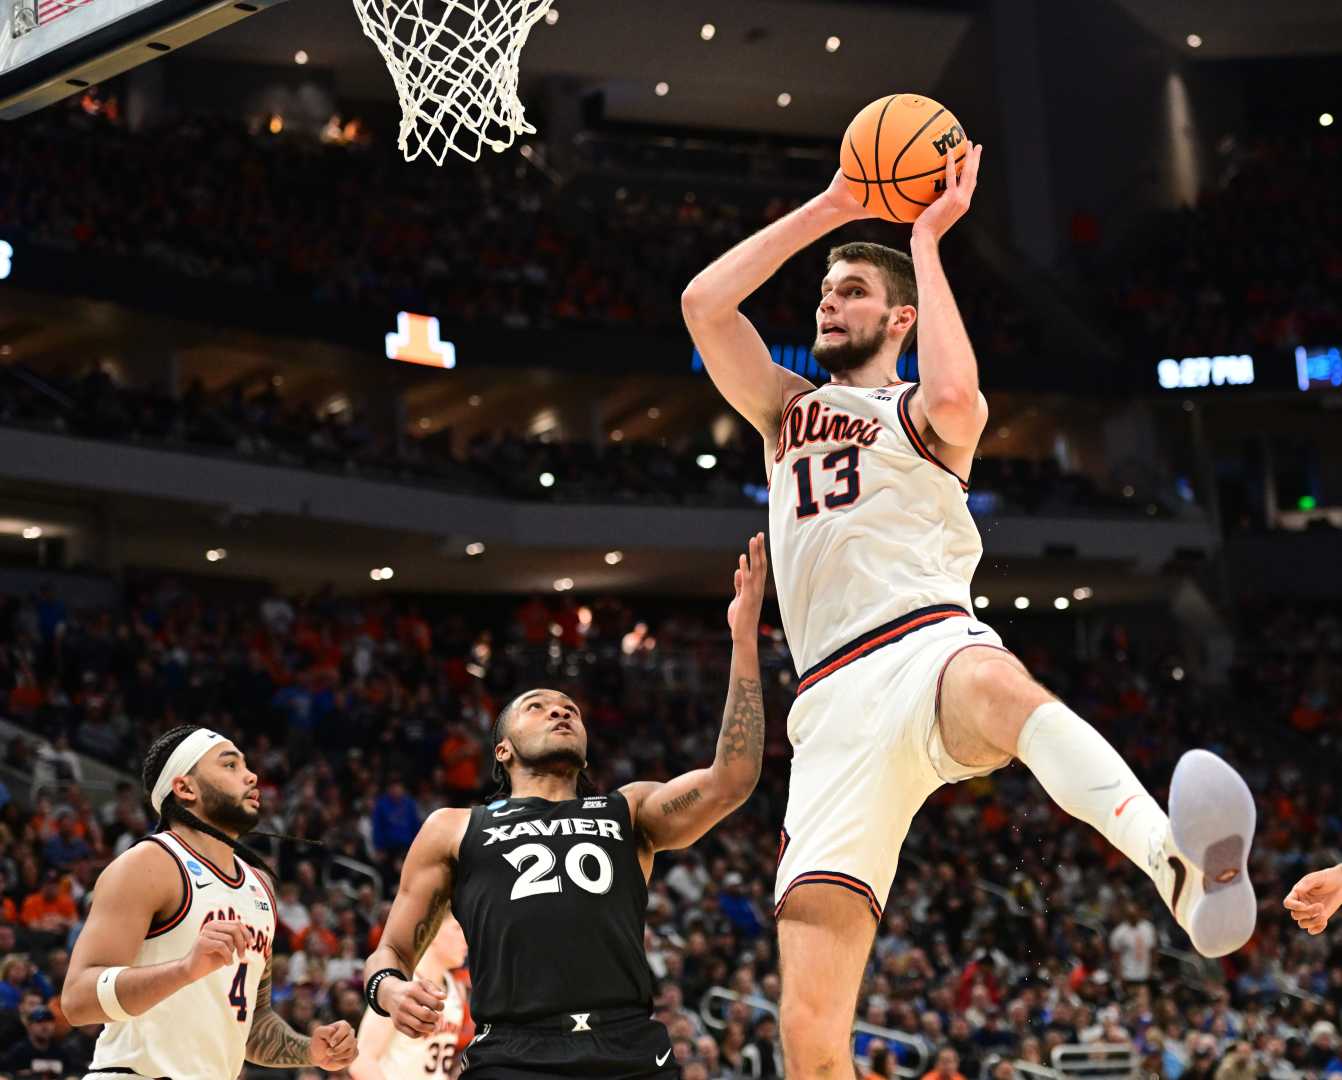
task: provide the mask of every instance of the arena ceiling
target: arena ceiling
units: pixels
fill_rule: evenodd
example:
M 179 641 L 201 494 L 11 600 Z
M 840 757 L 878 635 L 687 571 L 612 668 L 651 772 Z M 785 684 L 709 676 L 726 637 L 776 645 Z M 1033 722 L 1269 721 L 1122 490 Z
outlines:
M 897 87 L 935 87 L 975 19 L 994 9 L 1015 15 L 1017 0 L 803 0 L 557 0 L 558 23 L 535 27 L 521 64 L 526 94 L 535 94 L 538 82 L 558 77 L 572 94 L 603 93 L 609 118 L 662 125 L 715 127 L 792 134 L 829 134 L 842 128 L 856 107 Z M 1342 53 L 1342 5 L 1335 0 L 1288 0 L 1271 6 L 1252 0 L 1115 0 L 1133 19 L 1170 46 L 1202 59 Z M 330 74 L 338 94 L 356 100 L 390 99 L 390 80 L 347 0 L 294 0 L 258 18 L 246 20 L 193 46 L 191 56 L 290 66 L 298 48 L 309 54 L 312 70 Z M 831 35 L 840 38 L 839 50 L 828 54 L 824 44 Z M 1187 48 L 1187 36 L 1196 33 L 1203 42 L 1197 51 Z M 712 41 L 700 39 L 704 23 L 714 24 Z M 658 82 L 668 83 L 669 93 L 659 97 L 652 90 Z M 788 108 L 776 104 L 780 93 L 792 95 Z

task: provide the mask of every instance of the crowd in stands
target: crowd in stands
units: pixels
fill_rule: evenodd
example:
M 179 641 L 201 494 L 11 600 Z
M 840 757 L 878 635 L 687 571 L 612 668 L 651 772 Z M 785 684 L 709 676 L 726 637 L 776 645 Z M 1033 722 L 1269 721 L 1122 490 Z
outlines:
M 766 184 L 743 188 L 735 171 L 701 178 L 695 189 L 563 181 L 527 163 L 545 156 L 539 144 L 532 158 L 491 154 L 475 164 L 452 160 L 441 169 L 408 167 L 389 138 L 360 147 L 327 145 L 292 134 L 250 133 L 240 121 L 194 115 L 152 130 L 132 132 L 70 106 L 27 118 L 7 142 L 0 168 L 0 232 L 46 248 L 143 260 L 136 273 L 155 267 L 180 277 L 254 288 L 257 294 L 386 311 L 433 311 L 448 325 L 477 324 L 514 329 L 562 326 L 634 326 L 654 331 L 680 328 L 680 291 L 696 273 L 738 240 L 799 204 Z M 996 284 L 990 272 L 958 246 L 945 253 L 966 321 L 984 353 L 1008 359 L 1027 352 L 1038 340 L 1038 327 Z M 825 253 L 832 238 L 794 259 L 752 302 L 751 314 L 773 330 L 811 333 Z M 816 171 L 814 192 L 822 191 L 832 175 L 833 163 Z M 862 223 L 837 238 L 867 236 Z M 874 234 L 890 242 L 889 226 Z
M 689 432 L 669 441 L 627 440 L 603 444 L 523 437 L 512 431 L 483 432 L 459 441 L 444 433 L 430 440 L 395 434 L 390 423 L 378 425 L 354 404 L 334 415 L 286 402 L 272 383 L 259 393 L 208 394 L 197 382 L 176 398 L 163 391 L 119 384 L 97 365 L 79 378 L 67 378 L 14 365 L 0 368 L 0 423 L 87 437 L 235 455 L 250 460 L 431 486 L 469 494 L 574 503 L 625 503 L 735 507 L 760 505 L 767 501 L 766 481 L 755 437 L 718 446 L 703 432 Z M 984 456 L 974 466 L 970 507 L 975 514 L 1171 515 L 1177 503 L 1134 502 L 1106 492 L 1090 476 L 1065 472 L 1055 461 Z
M 168 578 L 131 586 L 117 610 L 72 611 L 54 590 L 0 600 L 0 848 L 0 1077 L 80 1076 L 97 1028 L 70 1031 L 59 1010 L 59 991 L 99 868 L 154 826 L 135 782 L 101 786 L 88 773 L 94 760 L 126 768 L 161 730 L 183 721 L 202 722 L 237 739 L 261 778 L 266 829 L 302 839 L 266 847 L 281 875 L 272 1000 L 294 1026 L 361 1016 L 360 960 L 377 941 L 405 847 L 430 811 L 488 795 L 488 729 L 497 709 L 523 686 L 560 685 L 577 698 L 590 734 L 591 780 L 605 790 L 635 778 L 664 778 L 710 759 L 720 721 L 728 662 L 723 604 L 640 600 L 640 612 L 613 597 L 473 603 L 469 616 L 446 601 L 230 592 L 218 600 Z M 1144 877 L 1090 830 L 1058 813 L 1019 766 L 938 792 L 913 826 L 860 993 L 857 1047 L 867 1077 L 912 1076 L 935 1080 L 1003 1080 L 1051 1064 L 1057 1046 L 1092 1046 L 1092 1063 L 1129 1049 L 1144 1075 L 1169 1080 L 1301 1080 L 1342 1071 L 1336 1024 L 1342 1001 L 1342 955 L 1337 932 L 1309 938 L 1286 919 L 1279 900 L 1302 872 L 1337 861 L 1342 822 L 1333 771 L 1342 724 L 1342 622 L 1331 615 L 1274 606 L 1247 614 L 1236 660 L 1220 681 L 1206 680 L 1159 631 L 1094 620 L 1083 660 L 1017 621 L 1006 636 L 1035 673 L 1112 739 L 1159 798 L 1182 749 L 1208 745 L 1241 767 L 1259 800 L 1260 831 L 1252 868 L 1262 906 L 1258 932 L 1245 951 L 1218 963 L 1197 961 Z M 768 729 L 763 778 L 752 800 L 689 852 L 659 856 L 650 889 L 646 952 L 657 982 L 657 1005 L 687 1080 L 781 1076 L 774 1005 L 780 992 L 771 903 L 774 863 L 787 786 L 786 712 L 796 683 L 785 647 L 767 612 L 761 629 Z
M 1176 357 L 1242 353 L 1334 342 L 1342 337 L 1342 253 L 1335 239 L 1342 234 L 1342 137 L 1323 131 L 1308 139 L 1285 134 L 1234 145 L 1222 162 L 1224 171 L 1202 193 L 1196 205 L 1161 215 L 1132 239 L 1130 256 L 1121 262 L 1111 291 L 1118 327 L 1132 346 L 1145 354 Z

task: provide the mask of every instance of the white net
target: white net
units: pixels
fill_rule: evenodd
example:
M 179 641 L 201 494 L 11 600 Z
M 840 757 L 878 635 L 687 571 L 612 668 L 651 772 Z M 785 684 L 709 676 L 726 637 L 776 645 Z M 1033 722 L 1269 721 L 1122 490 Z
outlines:
M 534 133 L 518 95 L 520 53 L 534 24 L 548 12 L 554 0 L 353 0 L 365 34 L 375 42 L 393 78 L 402 111 L 399 144 L 407 162 L 427 153 L 440 166 L 450 150 L 474 162 L 487 144 L 498 152 L 512 145 L 518 135 Z

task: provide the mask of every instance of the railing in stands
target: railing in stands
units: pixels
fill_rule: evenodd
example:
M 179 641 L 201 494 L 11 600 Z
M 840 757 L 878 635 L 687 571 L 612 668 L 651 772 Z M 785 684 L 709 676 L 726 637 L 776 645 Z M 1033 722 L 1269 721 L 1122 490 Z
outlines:
M 1132 1043 L 1092 1043 L 1088 1044 L 1072 1044 L 1055 1047 L 1051 1055 L 1051 1062 L 1054 1069 L 1068 1078 L 1103 1078 L 1107 1080 L 1137 1076 L 1142 1058 Z
M 931 1056 L 927 1044 L 918 1036 L 871 1024 L 858 1020 L 854 1025 L 854 1032 L 870 1035 L 883 1041 L 903 1060 L 896 1067 L 896 1076 L 912 1078 L 922 1077 L 929 1067 Z M 720 1001 L 730 1004 L 740 1001 L 752 1008 L 778 1019 L 778 1005 L 760 995 L 744 995 L 719 987 L 713 987 L 708 990 L 701 1000 L 699 1010 L 701 1018 L 706 1026 L 715 1030 L 722 1030 L 726 1025 L 725 1017 L 714 1011 L 713 1004 Z M 865 1065 L 865 1058 L 860 1056 L 856 1059 Z

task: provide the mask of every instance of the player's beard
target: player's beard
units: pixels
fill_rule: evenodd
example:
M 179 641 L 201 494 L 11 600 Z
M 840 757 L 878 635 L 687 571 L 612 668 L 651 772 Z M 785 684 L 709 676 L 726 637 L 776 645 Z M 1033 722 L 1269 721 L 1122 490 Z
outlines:
M 870 335 L 861 337 L 855 336 L 850 329 L 848 339 L 842 343 L 830 344 L 821 343 L 818 336 L 812 350 L 816 362 L 832 376 L 859 368 L 876 356 L 884 345 L 890 317 L 887 312 Z
M 253 831 L 259 822 L 260 812 L 251 808 L 244 800 L 246 796 L 235 798 L 227 795 L 203 780 L 200 785 L 201 789 L 201 812 L 205 820 L 225 831 L 240 837 Z
M 575 747 L 562 746 L 552 747 L 542 747 L 535 755 L 525 754 L 514 745 L 514 753 L 517 764 L 534 773 L 545 773 L 560 772 L 570 768 L 576 772 L 586 767 L 586 761 L 583 751 Z

